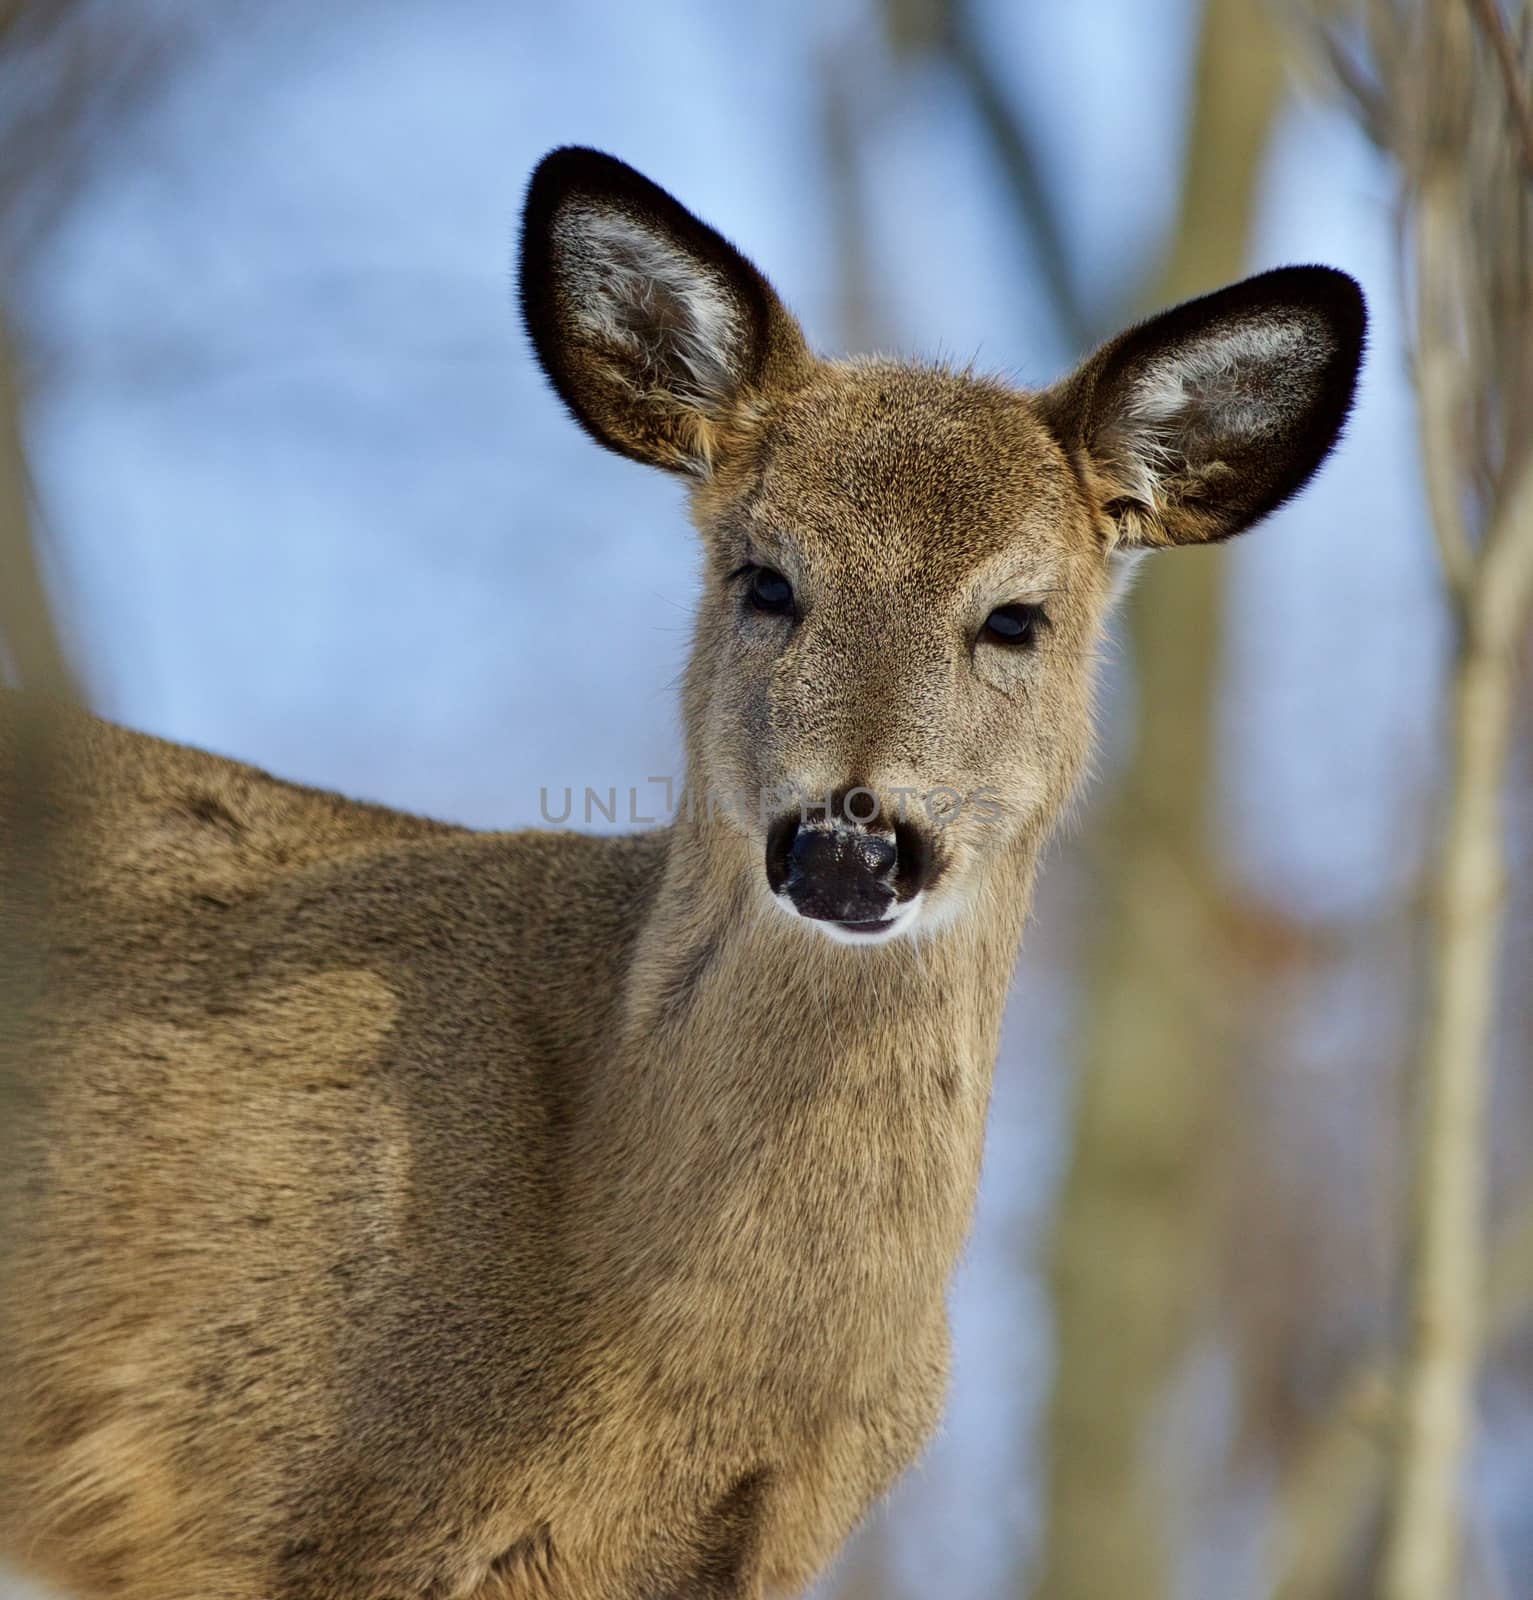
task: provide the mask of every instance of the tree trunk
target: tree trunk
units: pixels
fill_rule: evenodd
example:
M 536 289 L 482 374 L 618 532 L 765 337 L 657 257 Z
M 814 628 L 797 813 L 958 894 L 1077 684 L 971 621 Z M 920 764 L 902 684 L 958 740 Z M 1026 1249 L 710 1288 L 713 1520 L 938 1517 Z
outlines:
M 1149 1423 L 1187 1337 L 1210 1265 L 1209 1139 L 1224 1106 L 1222 992 L 1212 918 L 1219 875 L 1208 841 L 1215 758 L 1215 708 L 1226 568 L 1219 552 L 1189 552 L 1153 559 L 1129 617 L 1139 685 L 1138 743 L 1105 836 L 1103 900 L 1085 1006 L 1086 1027 L 1073 1157 L 1061 1200 L 1054 1251 L 1057 1365 L 1049 1430 L 1050 1495 L 1039 1593 L 1051 1600 L 1097 1600 L 1121 1594 L 1149 1600 L 1168 1591 L 1168 1508 L 1149 1474 Z M 1283 86 L 1278 42 L 1249 0 L 1207 0 L 1181 210 L 1172 255 L 1155 296 L 1162 303 L 1217 286 L 1240 275 L 1266 141 Z

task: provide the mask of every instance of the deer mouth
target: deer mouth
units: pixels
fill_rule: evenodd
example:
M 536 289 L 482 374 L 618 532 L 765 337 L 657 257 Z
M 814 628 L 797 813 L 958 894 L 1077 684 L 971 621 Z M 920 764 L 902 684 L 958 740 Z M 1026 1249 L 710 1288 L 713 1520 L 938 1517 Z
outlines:
M 919 893 L 910 900 L 893 905 L 888 915 L 882 917 L 826 919 L 806 918 L 787 896 L 779 894 L 773 897 L 785 912 L 801 921 L 808 922 L 832 942 L 840 945 L 868 947 L 887 943 L 911 932 L 917 921 L 925 897 Z

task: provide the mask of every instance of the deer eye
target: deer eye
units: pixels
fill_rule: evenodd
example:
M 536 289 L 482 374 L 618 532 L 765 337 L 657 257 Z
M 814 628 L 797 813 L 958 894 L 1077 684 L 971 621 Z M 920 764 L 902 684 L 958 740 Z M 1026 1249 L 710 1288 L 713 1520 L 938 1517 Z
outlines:
M 981 636 L 989 642 L 1013 648 L 1029 646 L 1036 642 L 1037 633 L 1047 621 L 1042 606 L 1025 604 L 1014 604 L 997 608 L 987 617 Z
M 774 569 L 758 566 L 751 571 L 747 588 L 748 601 L 756 610 L 773 615 L 792 615 L 794 610 L 794 592 L 788 579 Z

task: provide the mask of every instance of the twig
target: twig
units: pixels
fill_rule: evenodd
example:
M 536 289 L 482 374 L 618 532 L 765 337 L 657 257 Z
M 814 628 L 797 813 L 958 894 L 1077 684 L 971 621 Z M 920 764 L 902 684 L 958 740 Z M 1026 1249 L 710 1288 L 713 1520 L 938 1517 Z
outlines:
M 1453 678 L 1451 788 L 1434 898 L 1432 969 L 1417 1103 L 1419 1149 L 1412 1184 L 1408 1273 L 1410 1326 L 1402 1377 L 1397 1456 L 1380 1591 L 1385 1600 L 1445 1600 L 1460 1593 L 1464 1567 L 1464 1477 L 1473 1431 L 1483 1332 L 1485 1126 L 1504 914 L 1504 800 L 1516 678 L 1516 641 L 1533 599 L 1533 514 L 1526 476 L 1507 482 L 1527 456 L 1520 430 L 1497 442 L 1486 432 L 1502 380 L 1492 343 L 1526 338 L 1525 306 L 1487 298 L 1480 260 L 1524 262 L 1526 241 L 1493 225 L 1519 188 L 1511 165 L 1482 166 L 1469 159 L 1488 114 L 1502 120 L 1484 92 L 1476 62 L 1473 12 L 1443 1 L 1425 8 L 1409 54 L 1384 79 L 1408 119 L 1399 154 L 1414 195 L 1420 311 L 1418 332 L 1421 435 L 1434 524 L 1459 622 Z M 1476 445 L 1502 459 L 1485 486 L 1495 508 L 1479 546 L 1471 544 L 1463 504 L 1479 463 Z
M 1474 1384 L 1481 1352 L 1480 1314 L 1485 1285 L 1482 1234 L 1485 1105 L 1503 915 L 1503 802 L 1516 677 L 1516 646 L 1533 602 L 1533 473 L 1525 469 L 1513 493 L 1504 502 L 1474 564 L 1455 674 L 1453 788 L 1440 870 L 1430 1022 L 1423 1064 L 1422 1148 L 1415 1195 L 1411 1335 L 1403 1388 L 1400 1464 L 1383 1591 L 1388 1600 L 1438 1600 L 1456 1592 L 1460 1481 L 1472 1421 Z
M 1444 1600 L 1456 1591 L 1461 1473 L 1471 1426 L 1484 1274 L 1481 1211 L 1487 1060 L 1495 1003 L 1495 976 L 1502 924 L 1502 794 L 1511 717 L 1511 663 L 1507 653 L 1487 650 L 1478 635 L 1478 619 L 1471 611 L 1455 681 L 1453 785 L 1436 908 L 1433 989 L 1423 1066 L 1421 1140 L 1413 1214 L 1412 1319 L 1403 1393 L 1400 1468 L 1382 1591 L 1388 1600 Z
M 1275 1600 L 1329 1600 L 1341 1590 L 1349 1554 L 1361 1547 L 1370 1515 L 1376 1507 L 1392 1441 L 1401 1373 L 1369 1359 L 1341 1386 L 1338 1400 L 1310 1432 L 1286 1480 L 1274 1545 Z M 1533 1195 L 1530 1191 L 1515 1214 L 1496 1231 L 1489 1263 L 1482 1345 L 1488 1355 L 1523 1328 L 1533 1308 Z
M 1340 88 L 1350 101 L 1355 115 L 1369 139 L 1378 149 L 1389 149 L 1389 130 L 1387 101 L 1378 84 L 1369 78 L 1343 44 L 1333 28 L 1320 25 L 1315 31 L 1327 65 Z
M 1526 494 L 1510 503 L 1497 535 L 1501 566 L 1520 580 L 1511 593 L 1525 608 L 1514 614 L 1503 593 L 1486 582 L 1491 547 L 1486 544 L 1476 565 L 1455 674 L 1452 795 L 1439 875 L 1432 998 L 1422 1073 L 1421 1151 L 1414 1195 L 1411 1332 L 1403 1385 L 1400 1463 L 1382 1591 L 1387 1600 L 1441 1600 L 1457 1591 L 1461 1477 L 1472 1425 L 1474 1387 L 1481 1351 L 1480 1314 L 1484 1290 L 1482 1227 L 1485 1107 L 1503 917 L 1503 794 L 1512 720 L 1516 631 L 1526 620 L 1527 572 L 1533 560 L 1533 517 L 1521 516 Z
M 1044 281 L 1070 342 L 1079 349 L 1088 347 L 1099 332 L 1080 297 L 1058 210 L 1044 180 L 1041 160 L 996 74 L 991 58 L 975 35 L 967 5 L 953 3 L 947 20 L 946 55 L 965 87 L 995 153 L 1019 215 L 1027 221 Z
M 1421 417 L 1420 435 L 1425 483 L 1433 528 L 1451 601 L 1461 623 L 1470 599 L 1475 557 L 1460 498 L 1460 480 L 1457 445 L 1466 387 L 1463 359 L 1453 335 L 1447 302 L 1453 293 L 1452 267 L 1459 225 L 1453 198 L 1453 176 L 1439 164 L 1429 176 L 1424 177 L 1416 207 L 1416 236 L 1418 271 L 1418 303 L 1415 374 Z
M 1528 95 L 1525 79 L 1525 70 L 1519 56 L 1518 49 L 1496 0 L 1466 0 L 1480 29 L 1491 45 L 1497 59 L 1510 109 L 1520 137 L 1523 165 L 1529 178 L 1533 180 L 1533 106 Z
M 1529 218 L 1515 150 L 1507 145 L 1489 58 L 1475 49 L 1476 17 L 1494 46 L 1533 173 L 1533 144 L 1517 53 L 1493 0 L 1416 5 L 1370 0 L 1368 13 L 1375 79 L 1389 104 L 1389 144 L 1403 177 L 1402 216 L 1413 222 L 1418 300 L 1416 367 L 1422 452 L 1434 531 L 1458 625 L 1454 666 L 1451 794 L 1436 877 L 1431 984 L 1417 1102 L 1419 1148 L 1411 1192 L 1410 1333 L 1402 1369 L 1381 1593 L 1385 1600 L 1457 1600 L 1464 1568 L 1464 1480 L 1483 1353 L 1485 1116 L 1498 992 L 1504 865 L 1503 813 L 1519 636 L 1533 610 L 1533 485 L 1526 409 L 1519 401 L 1526 375 L 1507 353 L 1526 349 L 1530 310 L 1525 292 Z M 1368 1490 L 1353 1437 L 1332 1442 L 1336 1477 Z M 1330 1593 L 1325 1574 L 1306 1549 L 1293 1593 Z M 1329 1503 L 1321 1507 L 1334 1561 L 1352 1524 Z M 1489 526 L 1477 542 L 1467 504 L 1471 491 L 1490 504 Z
M 1476 607 L 1491 643 L 1498 649 L 1511 649 L 1533 610 L 1533 453 L 1525 455 L 1516 482 L 1498 509 L 1483 544 L 1476 582 Z

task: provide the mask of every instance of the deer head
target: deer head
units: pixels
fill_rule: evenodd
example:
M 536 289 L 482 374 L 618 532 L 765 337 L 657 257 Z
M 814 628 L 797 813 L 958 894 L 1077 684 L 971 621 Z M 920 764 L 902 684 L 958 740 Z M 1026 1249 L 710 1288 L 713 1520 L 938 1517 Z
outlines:
M 1274 270 L 1166 312 L 1114 338 L 1055 388 L 1026 394 L 971 372 L 885 360 L 819 359 L 765 278 L 731 245 L 631 167 L 592 150 L 563 148 L 544 159 L 529 185 L 520 255 L 524 319 L 543 369 L 577 420 L 604 446 L 686 477 L 704 554 L 704 581 L 684 699 L 692 804 L 715 797 L 762 895 L 840 943 L 869 944 L 936 927 L 988 892 L 991 865 L 1021 839 L 1035 839 L 1068 799 L 1086 760 L 1095 647 L 1124 563 L 1143 551 L 1229 539 L 1301 489 L 1334 445 L 1351 403 L 1365 335 L 1364 301 L 1351 278 L 1321 266 Z

